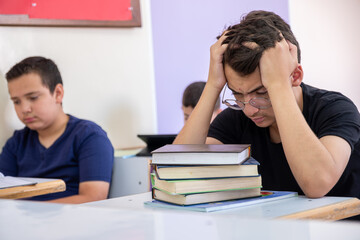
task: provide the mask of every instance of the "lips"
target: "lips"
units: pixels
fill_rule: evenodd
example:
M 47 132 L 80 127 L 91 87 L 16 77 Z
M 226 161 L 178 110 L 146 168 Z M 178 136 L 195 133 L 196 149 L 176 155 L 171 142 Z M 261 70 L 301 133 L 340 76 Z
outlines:
M 33 117 L 28 117 L 24 119 L 24 122 L 27 123 L 31 123 L 35 121 L 35 118 Z
M 250 119 L 255 123 L 257 124 L 263 122 L 265 118 L 263 117 L 258 117 Z

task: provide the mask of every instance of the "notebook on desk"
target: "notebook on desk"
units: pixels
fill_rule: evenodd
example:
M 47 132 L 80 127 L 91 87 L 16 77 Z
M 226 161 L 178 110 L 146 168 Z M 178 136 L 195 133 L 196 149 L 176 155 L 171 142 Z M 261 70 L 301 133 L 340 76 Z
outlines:
M 137 152 L 136 156 L 151 156 L 151 152 L 156 149 L 161 147 L 167 144 L 172 144 L 172 143 L 175 139 L 177 135 L 175 134 L 138 134 L 137 136 L 147 144 L 147 146 L 138 153 Z
M 6 176 L 4 176 L 0 171 L 0 189 L 2 189 L 14 187 L 25 186 L 30 185 L 34 185 L 38 183 L 35 181 L 29 181 L 18 177 Z

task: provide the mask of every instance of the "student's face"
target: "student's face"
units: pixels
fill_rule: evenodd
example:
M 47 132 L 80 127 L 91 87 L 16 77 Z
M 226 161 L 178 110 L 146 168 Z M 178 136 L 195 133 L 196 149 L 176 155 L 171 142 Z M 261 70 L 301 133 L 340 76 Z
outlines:
M 61 101 L 62 103 L 63 92 L 58 92 L 63 90 L 61 84 L 58 84 L 53 94 L 51 94 L 49 89 L 42 84 L 40 76 L 35 73 L 30 73 L 21 76 L 8 82 L 8 88 L 11 99 L 14 104 L 15 110 L 19 119 L 28 127 L 33 130 L 44 130 L 51 126 L 55 121 L 58 114 L 62 110 Z
M 184 117 L 184 122 L 185 124 L 188 119 L 194 108 L 193 108 L 190 106 L 187 107 L 183 106 L 182 105 L 182 109 Z
M 225 64 L 225 74 L 229 88 L 234 91 L 233 94 L 234 98 L 240 101 L 247 102 L 252 98 L 257 97 L 269 98 L 267 91 L 263 86 L 261 80 L 259 68 L 256 69 L 252 74 L 245 76 L 241 76 L 236 72 L 229 66 Z M 255 123 L 259 127 L 268 127 L 272 126 L 276 124 L 275 116 L 272 107 L 265 109 L 259 109 L 254 107 L 247 103 L 243 111 L 245 115 Z

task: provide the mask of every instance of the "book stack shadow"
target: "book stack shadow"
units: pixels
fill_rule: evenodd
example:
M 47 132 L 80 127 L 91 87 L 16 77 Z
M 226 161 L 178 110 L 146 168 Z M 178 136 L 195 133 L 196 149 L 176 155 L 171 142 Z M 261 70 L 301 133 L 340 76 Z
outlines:
M 170 144 L 162 147 L 152 152 L 152 166 L 153 170 L 151 174 L 152 189 L 153 199 L 173 204 L 185 206 L 199 204 L 255 197 L 261 196 L 261 176 L 259 175 L 258 168 L 259 163 L 251 156 L 250 145 L 244 144 L 224 144 L 220 145 L 190 144 L 178 145 Z

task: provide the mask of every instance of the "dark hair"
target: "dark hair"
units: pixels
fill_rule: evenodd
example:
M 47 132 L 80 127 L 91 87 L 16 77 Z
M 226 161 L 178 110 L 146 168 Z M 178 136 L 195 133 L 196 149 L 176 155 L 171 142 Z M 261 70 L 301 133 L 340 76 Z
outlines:
M 256 68 L 259 64 L 260 59 L 264 50 L 275 46 L 275 44 L 283 39 L 282 36 L 293 44 L 297 46 L 298 61 L 300 64 L 301 58 L 301 51 L 298 43 L 288 24 L 279 16 L 273 12 L 261 11 L 253 11 L 243 17 L 239 24 L 228 27 L 226 35 L 227 37 L 222 44 L 229 44 L 224 54 L 223 61 L 224 64 L 228 64 L 231 68 L 242 75 L 248 75 L 255 71 Z
M 190 107 L 195 108 L 196 104 L 197 104 L 204 89 L 206 84 L 206 82 L 202 81 L 196 81 L 198 82 L 194 82 L 187 86 L 183 94 L 182 103 L 183 106 L 187 107 L 192 106 Z M 220 108 L 220 99 L 218 98 L 214 108 L 216 110 Z
M 42 84 L 47 87 L 50 91 L 50 93 L 53 93 L 57 84 L 63 84 L 61 76 L 56 64 L 50 59 L 38 56 L 33 56 L 35 57 L 30 57 L 26 58 L 12 67 L 6 74 L 6 78 L 8 82 L 25 74 L 34 73 L 38 73 L 41 78 Z

